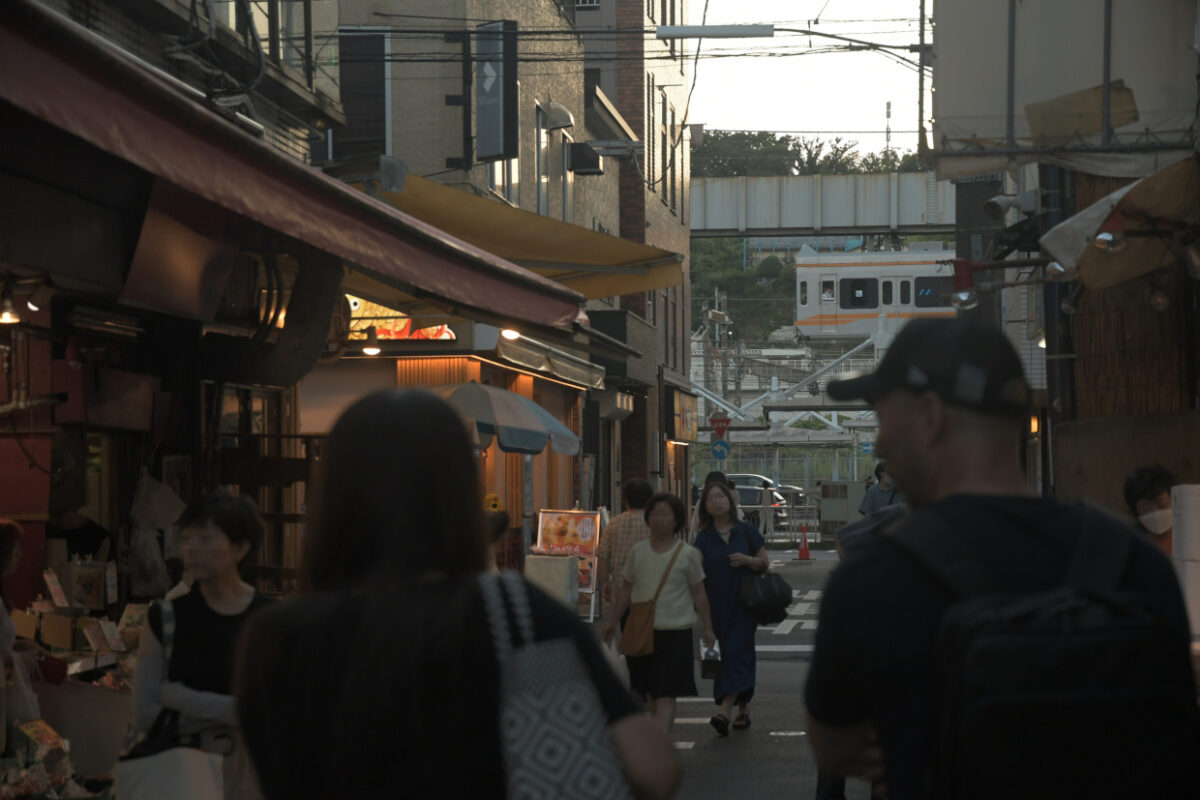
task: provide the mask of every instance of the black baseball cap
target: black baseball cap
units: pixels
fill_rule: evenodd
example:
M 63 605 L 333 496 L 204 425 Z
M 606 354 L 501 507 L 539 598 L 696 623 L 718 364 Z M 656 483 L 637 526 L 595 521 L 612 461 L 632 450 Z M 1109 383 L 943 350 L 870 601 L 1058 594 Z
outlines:
M 872 403 L 893 391 L 902 390 L 917 393 L 933 391 L 948 404 L 981 413 L 1008 416 L 1023 416 L 1030 411 L 1030 392 L 1019 355 L 1005 335 L 999 330 L 971 320 L 957 319 L 918 319 L 910 322 L 898 333 L 874 373 L 847 380 L 829 382 L 827 389 L 830 398 L 840 401 L 864 399 Z

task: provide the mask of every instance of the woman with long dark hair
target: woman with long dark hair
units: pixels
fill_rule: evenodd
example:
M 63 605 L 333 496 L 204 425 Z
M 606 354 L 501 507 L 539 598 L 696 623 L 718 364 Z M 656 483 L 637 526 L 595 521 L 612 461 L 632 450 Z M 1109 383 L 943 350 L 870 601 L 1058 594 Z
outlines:
M 483 515 L 480 481 L 465 423 L 445 402 L 426 392 L 387 390 L 363 397 L 342 415 L 326 440 L 311 502 L 302 572 L 302 594 L 259 617 L 244 637 L 238 693 L 239 715 L 267 800 L 380 796 L 502 798 L 506 787 L 499 722 L 499 671 L 478 575 L 487 568 L 488 531 Z M 608 665 L 598 643 L 572 612 L 534 587 L 526 587 L 535 641 L 572 640 L 603 705 L 607 727 L 624 774 L 639 796 L 670 797 L 679 781 L 679 766 L 669 739 L 635 705 Z

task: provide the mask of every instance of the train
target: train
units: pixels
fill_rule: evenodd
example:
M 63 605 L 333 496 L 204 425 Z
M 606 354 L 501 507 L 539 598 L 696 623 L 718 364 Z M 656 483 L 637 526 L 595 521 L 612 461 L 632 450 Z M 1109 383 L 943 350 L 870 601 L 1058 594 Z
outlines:
M 952 265 L 937 262 L 953 258 L 953 252 L 941 250 L 863 252 L 831 254 L 819 254 L 807 250 L 795 256 L 796 296 L 795 330 L 806 339 L 844 339 L 863 340 L 880 329 L 882 315 L 885 328 L 894 332 L 907 320 L 920 317 L 954 317 L 957 311 L 950 301 L 954 291 Z

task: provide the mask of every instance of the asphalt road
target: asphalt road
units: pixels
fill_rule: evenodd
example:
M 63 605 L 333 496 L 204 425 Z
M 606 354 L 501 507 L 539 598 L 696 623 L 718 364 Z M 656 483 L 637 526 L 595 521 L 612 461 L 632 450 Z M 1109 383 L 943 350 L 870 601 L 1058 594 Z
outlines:
M 696 678 L 703 697 L 680 702 L 673 736 L 686 773 L 679 798 L 696 799 L 811 800 L 815 795 L 816 771 L 805 733 L 803 687 L 814 638 L 820 597 L 826 578 L 837 562 L 834 551 L 813 551 L 812 561 L 797 561 L 793 552 L 772 551 L 773 567 L 793 586 L 795 599 L 787 621 L 775 627 L 760 628 L 756 642 L 758 653 L 756 696 L 752 705 L 752 725 L 748 731 L 731 731 L 728 738 L 719 738 L 707 722 L 716 709 L 711 697 L 712 682 Z M 847 785 L 846 800 L 868 800 L 870 793 L 868 783 L 852 780 Z

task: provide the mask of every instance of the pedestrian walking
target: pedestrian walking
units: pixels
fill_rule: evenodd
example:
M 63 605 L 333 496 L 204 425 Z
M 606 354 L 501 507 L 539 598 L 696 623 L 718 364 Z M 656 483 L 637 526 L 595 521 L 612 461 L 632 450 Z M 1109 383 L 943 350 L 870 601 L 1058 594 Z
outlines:
M 1146 465 L 1137 467 L 1128 474 L 1123 486 L 1123 494 L 1130 512 L 1134 517 L 1139 530 L 1146 536 L 1149 541 L 1169 556 L 1173 554 L 1172 509 L 1171 489 L 1178 482 L 1174 474 L 1161 465 Z
M 677 697 L 697 696 L 694 674 L 693 629 L 698 619 L 703 627 L 703 642 L 711 648 L 715 638 L 699 551 L 679 538 L 686 529 L 686 509 L 680 498 L 668 493 L 658 493 L 648 501 L 644 514 L 652 536 L 632 546 L 623 569 L 623 581 L 611 614 L 601 630 L 604 641 L 611 641 L 615 637 L 617 623 L 633 603 L 653 602 L 653 648 L 649 655 L 627 655 L 631 687 L 635 693 L 645 698 L 648 710 L 668 733 L 673 727 Z
M 737 486 L 726 477 L 724 473 L 717 471 L 711 471 L 705 477 L 703 487 L 696 496 L 690 518 L 689 529 L 689 541 L 694 543 L 696 536 L 702 528 L 700 520 L 700 512 L 703 498 L 710 486 L 714 483 L 719 483 L 727 486 L 736 498 Z M 739 505 L 735 510 L 736 519 L 741 520 L 745 519 L 743 511 Z
M 624 511 L 611 519 L 603 532 L 598 556 L 599 566 L 598 578 L 604 600 L 611 602 L 616 594 L 616 588 L 622 582 L 624 564 L 632 547 L 638 542 L 650 538 L 650 527 L 646 520 L 645 508 L 647 503 L 654 494 L 653 486 L 645 479 L 632 479 L 623 486 Z
M 186 509 L 180 518 L 182 564 L 194 582 L 181 596 L 151 604 L 140 640 L 133 689 L 135 728 L 148 733 L 161 716 L 177 716 L 179 734 L 196 737 L 209 750 L 224 754 L 222 773 L 226 798 L 250 799 L 259 796 L 256 781 L 238 730 L 232 684 L 238 638 L 245 623 L 273 601 L 242 579 L 240 569 L 261 545 L 264 527 L 253 500 L 222 491 L 209 494 Z
M 881 461 L 876 464 L 874 472 L 874 484 L 868 478 L 868 487 L 858 509 L 859 513 L 865 516 L 869 516 L 889 506 L 905 503 L 905 499 L 902 493 L 898 491 L 887 470 L 886 462 Z
M 518 751 L 511 735 L 522 729 L 571 767 L 582 753 L 556 745 L 542 729 L 540 714 L 513 717 L 502 732 L 501 708 L 511 711 L 531 678 L 556 687 L 556 674 L 524 675 L 518 671 L 525 651 L 558 653 L 559 664 L 582 673 L 571 694 L 594 708 L 561 735 L 598 730 L 629 786 L 638 797 L 670 797 L 678 785 L 680 769 L 669 738 L 636 704 L 608 665 L 596 638 L 569 608 L 518 578 L 485 576 L 489 535 L 483 515 L 481 482 L 466 424 L 445 402 L 427 392 L 388 390 L 362 397 L 341 416 L 323 445 L 321 470 L 313 487 L 301 573 L 301 593 L 257 618 L 246 633 L 238 681 L 238 713 L 267 800 L 386 797 L 504 798 L 515 773 L 508 769 Z M 506 624 L 522 632 L 514 652 L 503 652 L 493 623 Z M 496 615 L 495 594 L 505 594 L 511 613 Z M 502 676 L 515 677 L 521 685 L 502 683 Z M 551 788 L 561 776 L 545 775 Z
M 744 578 L 756 572 L 765 572 L 769 566 L 764 539 L 750 522 L 738 520 L 736 495 L 727 484 L 715 482 L 707 486 L 702 496 L 699 517 L 700 531 L 696 539 L 706 577 L 706 590 L 712 613 L 714 630 L 720 645 L 722 668 L 714 683 L 714 701 L 720 708 L 709 722 L 721 737 L 727 736 L 730 729 L 745 730 L 751 725 L 750 703 L 753 698 L 756 680 L 755 635 L 758 623 L 756 616 L 742 605 L 741 585 Z M 738 705 L 738 715 L 731 721 L 733 705 Z
M 859 537 L 830 577 L 823 595 L 815 649 L 805 689 L 809 739 L 821 771 L 869 777 L 892 800 L 938 797 L 1109 798 L 1142 796 L 1196 798 L 1197 709 L 1188 656 L 1188 620 L 1169 560 L 1118 521 L 1087 508 L 1033 495 L 1021 470 L 1021 453 L 1030 395 L 1019 357 L 1003 333 L 967 320 L 915 320 L 899 332 L 875 373 L 828 385 L 835 400 L 866 399 L 879 417 L 878 449 L 914 512 L 899 523 Z

